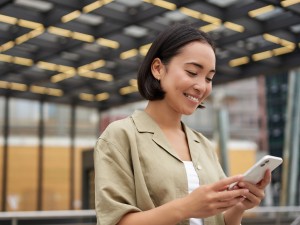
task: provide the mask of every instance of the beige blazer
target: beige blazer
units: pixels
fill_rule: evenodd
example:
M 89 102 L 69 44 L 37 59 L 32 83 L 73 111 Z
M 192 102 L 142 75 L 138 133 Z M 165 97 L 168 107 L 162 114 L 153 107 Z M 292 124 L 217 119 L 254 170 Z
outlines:
M 132 116 L 112 123 L 107 128 L 101 135 L 96 144 L 94 153 L 95 169 L 95 203 L 98 225 L 116 225 L 122 216 L 129 212 L 135 212 L 149 210 L 173 200 L 188 195 L 188 189 L 187 178 L 184 165 L 166 139 L 162 131 L 156 123 L 143 111 L 136 111 Z M 193 163 L 200 180 L 200 184 L 209 184 L 226 177 L 221 167 L 211 144 L 203 135 L 183 125 L 185 130 Z M 221 214 L 204 219 L 204 225 L 224 225 L 224 220 Z M 188 225 L 190 220 L 187 220 L 177 223 L 181 225 Z

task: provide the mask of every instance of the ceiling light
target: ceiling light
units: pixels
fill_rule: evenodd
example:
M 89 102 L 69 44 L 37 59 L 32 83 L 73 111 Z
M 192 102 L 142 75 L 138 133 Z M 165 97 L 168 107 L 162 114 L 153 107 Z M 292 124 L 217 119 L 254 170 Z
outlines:
M 59 89 L 53 88 L 47 88 L 47 94 L 50 95 L 59 97 L 63 95 L 63 91 Z
M 224 23 L 224 26 L 232 30 L 239 32 L 243 32 L 245 29 L 244 27 L 238 24 L 237 24 L 230 22 L 229 23 L 228 21 Z
M 92 3 L 84 7 L 83 6 L 83 11 L 84 13 L 88 13 L 95 10 L 96 9 L 102 6 L 104 4 L 100 1 L 96 1 Z
M 152 44 L 153 43 L 149 43 L 149 44 L 144 45 L 139 48 L 139 53 L 144 56 L 146 55 L 148 51 Z
M 72 38 L 78 40 L 86 42 L 92 42 L 94 41 L 94 37 L 91 35 L 86 34 L 77 32 L 73 32 L 72 34 Z
M 7 89 L 9 85 L 9 82 L 4 81 L 0 81 L 0 88 Z
M 200 27 L 201 30 L 205 32 L 208 32 L 221 28 L 221 24 L 210 24 Z
M 113 76 L 111 74 L 99 72 L 95 72 L 94 74 L 94 78 L 100 80 L 107 81 L 111 81 L 113 80 Z
M 221 19 L 218 18 L 207 14 L 202 14 L 200 18 L 202 20 L 209 23 L 216 24 L 216 25 L 221 24 L 222 20 L 221 22 Z
M 14 25 L 16 24 L 18 20 L 17 18 L 4 15 L 1 15 L 0 13 L 0 22 L 6 23 Z
M 54 75 L 51 77 L 51 81 L 52 83 L 56 83 L 61 81 L 72 77 L 76 75 L 76 73 L 61 73 Z
M 119 91 L 119 92 L 121 95 L 125 95 L 136 92 L 138 91 L 138 87 L 136 86 L 128 86 L 121 88 Z
M 81 93 L 80 92 L 79 97 L 80 99 L 86 101 L 94 101 L 94 95 L 93 94 Z
M 110 93 L 105 92 L 103 93 L 97 94 L 95 97 L 96 100 L 99 101 L 103 101 L 108 99 L 110 95 L 108 94 Z
M 0 61 L 5 62 L 11 63 L 13 59 L 13 57 L 9 55 L 1 54 L 0 55 Z
M 19 57 L 14 57 L 13 62 L 13 63 L 26 66 L 30 66 L 33 65 L 33 60 L 25 58 Z
M 293 51 L 295 49 L 293 49 L 286 47 L 280 47 L 282 48 L 277 48 L 272 50 L 274 54 L 274 56 L 276 56 L 289 53 Z
M 135 56 L 139 54 L 137 53 L 139 53 L 137 49 L 132 49 L 121 53 L 120 56 L 121 59 L 127 59 Z
M 16 44 L 12 41 L 8 41 L 10 42 L 6 42 L 5 44 L 1 45 L 1 51 L 3 52 L 8 50 L 14 47 L 15 45 Z
M 43 27 L 43 24 L 31 21 L 20 19 L 18 21 L 18 25 L 22 27 L 25 27 L 31 29 L 37 29 L 35 28 Z
M 50 26 L 50 27 L 46 30 L 50 33 L 61 36 L 67 37 L 71 37 L 72 33 L 72 31 L 65 29 L 57 27 Z
M 63 23 L 66 23 L 77 18 L 81 15 L 81 12 L 79 10 L 75 10 L 77 11 L 74 11 L 62 17 L 61 20 Z
M 269 51 L 266 51 L 258 53 L 252 55 L 252 59 L 255 61 L 258 61 L 269 58 L 273 56 L 273 54 L 272 50 L 267 50 Z
M 27 90 L 27 85 L 19 83 L 11 82 L 10 85 L 10 89 L 16 90 L 19 91 L 23 91 Z
M 181 7 L 180 9 L 179 7 L 179 11 L 184 14 L 191 17 L 198 19 L 203 15 L 199 12 L 195 10 L 190 9 L 185 7 Z
M 175 10 L 177 8 L 176 4 L 166 1 L 162 0 L 143 0 L 143 1 L 157 6 L 170 10 Z
M 285 1 L 281 1 L 281 5 L 284 7 L 287 7 L 295 4 L 300 3 L 300 0 L 283 0 Z
M 35 9 L 39 11 L 44 12 L 50 11 L 53 7 L 53 4 L 49 2 L 37 0 L 15 0 L 14 2 L 16 5 L 23 6 L 30 8 Z
M 97 43 L 103 46 L 109 47 L 115 49 L 119 48 L 119 43 L 115 41 L 107 39 L 101 38 L 100 37 L 97 41 Z
M 280 38 L 273 35 L 271 35 L 267 33 L 265 33 L 264 35 L 263 33 L 263 38 L 268 41 L 273 43 L 280 44 Z
M 54 71 L 57 71 L 58 67 L 58 65 L 56 64 L 43 61 L 39 61 L 36 65 L 38 67 L 42 69 Z
M 268 5 L 268 6 L 263 7 L 253 10 L 249 11 L 248 13 L 250 17 L 256 17 L 258 16 L 274 10 L 276 8 L 272 5 Z
M 232 67 L 241 66 L 239 65 L 247 64 L 249 62 L 249 58 L 246 56 L 244 57 L 242 57 L 234 59 L 229 61 L 229 65 Z

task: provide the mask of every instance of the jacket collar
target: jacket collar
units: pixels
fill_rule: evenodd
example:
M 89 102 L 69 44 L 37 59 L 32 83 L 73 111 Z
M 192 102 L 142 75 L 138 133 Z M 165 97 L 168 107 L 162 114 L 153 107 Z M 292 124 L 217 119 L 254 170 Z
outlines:
M 179 160 L 180 160 L 177 155 L 175 151 L 172 148 L 166 138 L 163 132 L 158 125 L 146 112 L 137 110 L 133 113 L 132 118 L 135 125 L 139 133 L 152 133 L 153 135 L 152 139 L 155 143 L 161 147 L 173 156 Z M 200 154 L 196 154 L 196 151 L 199 147 L 198 143 L 202 142 L 201 141 L 198 136 L 196 136 L 193 130 L 192 130 L 183 123 L 182 124 L 187 138 L 191 156 L 193 160 L 198 160 L 198 155 Z

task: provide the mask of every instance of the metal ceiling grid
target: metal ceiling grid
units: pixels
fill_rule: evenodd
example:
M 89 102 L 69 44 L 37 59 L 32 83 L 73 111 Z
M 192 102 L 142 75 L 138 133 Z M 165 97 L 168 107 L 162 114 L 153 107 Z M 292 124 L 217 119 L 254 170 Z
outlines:
M 192 0 L 77 0 L 0 0 L 0 95 L 93 107 L 103 110 L 115 106 L 136 101 L 141 99 L 137 91 L 136 74 L 139 65 L 154 38 L 167 26 L 177 22 L 188 22 L 211 34 L 217 45 L 217 72 L 213 83 L 218 84 L 261 74 L 269 74 L 293 68 L 299 66 L 300 58 L 300 0 L 250 0 L 246 1 L 232 0 L 208 0 L 204 1 Z

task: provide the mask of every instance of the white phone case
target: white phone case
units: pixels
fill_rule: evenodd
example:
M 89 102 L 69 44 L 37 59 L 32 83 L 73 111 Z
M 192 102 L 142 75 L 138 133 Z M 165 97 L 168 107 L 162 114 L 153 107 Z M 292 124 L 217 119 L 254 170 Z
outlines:
M 249 169 L 243 174 L 244 178 L 243 180 L 251 183 L 256 184 L 262 180 L 264 176 L 267 169 L 269 169 L 271 172 L 281 164 L 283 160 L 282 159 L 282 158 L 269 155 L 267 155 L 262 158 Z M 237 183 L 234 183 L 230 185 L 228 189 L 231 189 Z

